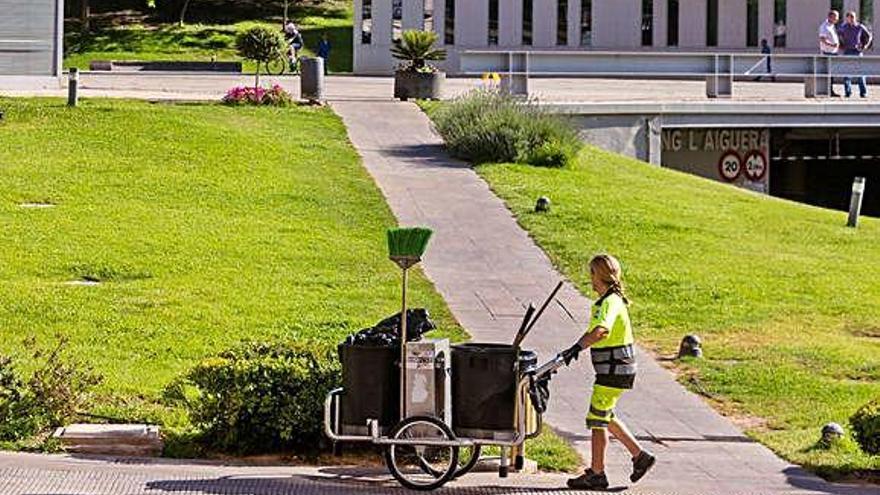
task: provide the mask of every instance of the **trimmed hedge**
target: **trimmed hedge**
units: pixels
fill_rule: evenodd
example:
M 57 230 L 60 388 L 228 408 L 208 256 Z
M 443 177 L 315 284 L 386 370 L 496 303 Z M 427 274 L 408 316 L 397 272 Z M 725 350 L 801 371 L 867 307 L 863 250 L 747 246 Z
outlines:
M 340 367 L 334 347 L 318 342 L 297 342 L 293 343 L 247 343 L 202 361 L 182 378 L 168 386 L 165 396 L 172 402 L 183 403 L 206 443 L 212 448 L 235 453 L 266 453 L 289 449 L 314 450 L 322 438 L 323 404 L 326 394 L 341 383 Z
M 453 156 L 476 164 L 514 162 L 549 167 L 562 167 L 572 160 L 583 145 L 567 119 L 547 113 L 534 100 L 523 100 L 499 90 L 474 90 L 438 108 L 432 115 L 435 126 Z
M 850 418 L 850 422 L 854 436 L 864 452 L 873 455 L 880 455 L 880 398 L 867 404 L 861 408 Z

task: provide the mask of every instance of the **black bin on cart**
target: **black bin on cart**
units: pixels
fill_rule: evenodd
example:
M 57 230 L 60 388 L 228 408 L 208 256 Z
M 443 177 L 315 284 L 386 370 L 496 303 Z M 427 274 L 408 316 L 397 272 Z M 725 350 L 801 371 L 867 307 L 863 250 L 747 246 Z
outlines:
M 502 440 L 513 436 L 515 428 L 516 390 L 518 382 L 525 370 L 536 365 L 537 357 L 533 351 L 522 351 L 507 344 L 492 344 L 470 343 L 453 346 L 452 352 L 452 403 L 453 429 L 458 436 L 464 437 Z
M 400 378 L 397 363 L 400 351 L 398 347 L 363 346 L 347 344 L 340 344 L 338 349 L 342 366 L 344 392 L 340 398 L 341 416 L 341 433 L 352 435 L 369 435 L 366 420 L 378 418 L 381 432 L 386 432 L 399 421 Z

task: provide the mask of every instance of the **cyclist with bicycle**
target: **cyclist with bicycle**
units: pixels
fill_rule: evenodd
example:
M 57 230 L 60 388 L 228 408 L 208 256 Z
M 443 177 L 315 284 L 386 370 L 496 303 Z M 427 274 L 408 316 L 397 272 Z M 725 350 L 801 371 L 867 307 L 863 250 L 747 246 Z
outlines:
M 288 44 L 288 53 L 287 53 L 290 69 L 293 73 L 298 72 L 298 54 L 304 43 L 300 32 L 292 20 L 288 20 L 283 27 L 283 31 Z

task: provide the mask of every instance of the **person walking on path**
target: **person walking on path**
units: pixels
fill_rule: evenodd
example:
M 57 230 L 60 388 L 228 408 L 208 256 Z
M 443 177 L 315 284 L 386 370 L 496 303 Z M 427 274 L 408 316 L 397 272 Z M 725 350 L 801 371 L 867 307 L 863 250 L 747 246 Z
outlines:
M 568 366 L 581 352 L 589 347 L 596 377 L 585 425 L 591 430 L 591 466 L 579 477 L 568 480 L 569 488 L 606 490 L 609 484 L 605 471 L 605 454 L 608 441 L 608 430 L 628 449 L 632 457 L 633 469 L 630 479 L 635 484 L 652 468 L 656 461 L 652 454 L 644 450 L 623 422 L 615 417 L 614 408 L 624 392 L 633 388 L 636 372 L 634 348 L 634 338 L 628 311 L 628 301 L 624 293 L 621 265 L 617 259 L 609 255 L 600 255 L 593 258 L 589 264 L 593 288 L 600 297 L 594 306 L 589 330 L 572 346 L 561 354 Z
M 317 52 L 318 57 L 323 59 L 324 70 L 325 76 L 328 72 L 329 57 L 332 47 L 330 43 L 329 38 L 326 32 L 323 33 L 320 41 L 318 45 Z
M 838 33 L 836 26 L 839 20 L 839 12 L 835 10 L 830 10 L 825 21 L 820 25 L 818 34 L 819 38 L 819 49 L 821 54 L 827 56 L 837 56 L 840 47 L 840 43 Z M 841 96 L 833 91 L 833 81 L 830 90 L 832 98 Z
M 861 57 L 866 49 L 870 47 L 873 41 L 873 37 L 869 30 L 860 23 L 855 12 L 850 11 L 846 13 L 845 22 L 839 29 L 839 35 L 841 47 L 845 56 L 850 56 Z M 856 76 L 861 98 L 867 98 L 867 80 L 865 76 Z M 848 74 L 844 79 L 844 84 L 845 96 L 849 99 L 852 95 L 852 78 L 853 74 Z

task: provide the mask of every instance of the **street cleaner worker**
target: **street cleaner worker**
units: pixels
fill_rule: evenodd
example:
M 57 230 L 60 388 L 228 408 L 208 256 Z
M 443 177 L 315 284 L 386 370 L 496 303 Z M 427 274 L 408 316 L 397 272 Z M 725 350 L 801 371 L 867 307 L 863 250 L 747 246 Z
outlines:
M 614 414 L 614 408 L 622 394 L 633 387 L 636 375 L 633 332 L 628 312 L 628 301 L 624 292 L 621 266 L 618 260 L 612 256 L 603 254 L 593 258 L 589 264 L 593 290 L 600 296 L 594 305 L 589 329 L 574 345 L 561 354 L 567 366 L 578 357 L 581 351 L 589 348 L 596 377 L 586 423 L 591 432 L 591 467 L 581 476 L 568 480 L 568 487 L 575 489 L 607 489 L 609 485 L 605 472 L 605 454 L 608 441 L 608 430 L 628 449 L 632 457 L 633 469 L 630 479 L 633 484 L 643 478 L 657 461 L 652 454 L 644 450 L 625 425 Z

